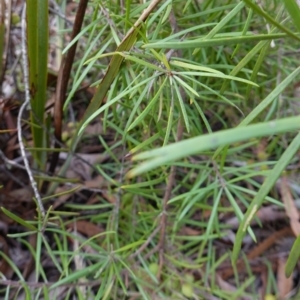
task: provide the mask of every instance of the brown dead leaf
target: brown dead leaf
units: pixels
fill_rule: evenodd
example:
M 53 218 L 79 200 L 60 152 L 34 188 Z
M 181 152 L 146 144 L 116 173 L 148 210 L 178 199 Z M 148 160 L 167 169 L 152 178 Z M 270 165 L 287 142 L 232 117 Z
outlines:
M 286 296 L 292 291 L 293 285 L 293 277 L 291 276 L 287 278 L 285 275 L 286 260 L 287 259 L 282 257 L 278 259 L 277 278 L 277 284 L 279 295 L 279 299 L 282 300 L 286 299 Z
M 296 236 L 300 235 L 300 231 L 299 214 L 298 210 L 295 204 L 295 202 L 290 191 L 288 183 L 286 177 L 283 177 L 280 182 L 280 189 L 282 200 L 284 204 L 286 213 L 290 220 L 290 225 L 295 235 Z
M 12 201 L 15 201 L 19 203 L 22 202 L 31 202 L 32 200 L 33 194 L 31 189 L 27 188 L 21 188 L 19 189 L 15 189 L 11 191 L 8 195 L 9 199 L 10 197 Z
M 255 247 L 247 254 L 247 258 L 249 259 L 253 259 L 259 256 L 265 252 L 266 251 L 279 240 L 283 238 L 292 234 L 290 227 L 286 227 L 281 230 L 273 233 L 266 239 Z
M 89 238 L 94 236 L 100 233 L 103 233 L 104 231 L 105 230 L 96 225 L 90 222 L 83 220 L 78 220 L 78 221 L 70 223 L 67 226 L 68 229 L 76 230 L 82 234 L 83 234 L 89 237 Z
M 235 292 L 236 291 L 236 287 L 235 287 L 226 281 L 222 279 L 222 277 L 220 275 L 216 274 L 216 280 L 220 288 L 223 290 L 231 292 Z
M 89 125 L 85 128 L 84 133 L 88 135 L 98 135 L 103 134 L 103 127 L 101 123 L 99 122 L 96 123 L 91 125 Z
M 108 158 L 108 155 L 98 154 L 76 154 L 76 156 L 73 156 L 70 163 L 70 167 L 68 171 L 67 172 L 66 177 L 71 178 L 78 177 L 79 175 L 81 179 L 86 180 L 91 180 L 91 175 L 93 171 L 94 171 L 93 166 L 102 162 Z M 69 153 L 61 152 L 60 155 L 60 159 L 66 159 L 69 155 Z
M 99 175 L 94 178 L 90 180 L 85 181 L 83 184 L 84 188 L 89 189 L 100 189 L 104 187 L 106 183 L 105 182 L 104 178 L 100 175 Z
M 266 268 L 264 269 L 263 270 L 260 275 L 261 282 L 262 282 L 261 286 L 259 290 L 260 299 L 265 299 L 267 291 L 268 278 L 269 274 L 267 269 Z
M 188 236 L 199 236 L 203 233 L 199 230 L 197 230 L 186 226 L 184 227 L 180 230 L 180 234 Z
M 75 272 L 78 271 L 82 270 L 86 268 L 86 263 L 82 255 L 76 253 L 79 253 L 80 244 L 79 243 L 79 239 L 74 239 L 73 242 L 73 252 L 77 254 L 74 255 L 74 258 Z M 83 285 L 81 285 L 78 287 L 82 294 L 85 295 L 86 295 L 87 291 L 87 287 Z M 86 280 L 85 278 L 79 278 L 79 283 L 83 283 L 87 281 Z M 80 236 L 80 235 L 77 231 L 73 231 L 73 235 Z
M 107 191 L 102 191 L 102 197 L 112 204 L 115 204 L 116 202 L 116 196 Z

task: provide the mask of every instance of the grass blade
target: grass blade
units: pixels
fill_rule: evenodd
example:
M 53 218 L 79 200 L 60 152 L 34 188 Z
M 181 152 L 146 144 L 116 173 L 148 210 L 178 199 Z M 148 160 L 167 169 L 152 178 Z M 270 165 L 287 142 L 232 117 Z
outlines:
M 267 195 L 278 179 L 290 161 L 299 149 L 300 147 L 300 133 L 298 133 L 291 143 L 282 155 L 276 164 L 273 169 L 266 178 L 264 182 L 256 195 L 251 203 L 239 228 L 236 237 L 236 239 L 233 250 L 232 260 L 233 264 L 237 260 L 241 247 L 244 236 L 251 221 L 260 207 L 264 199 Z
M 140 160 L 149 159 L 132 170 L 127 175 L 129 178 L 153 169 L 159 166 L 171 163 L 177 160 L 209 149 L 213 149 L 222 146 L 256 137 L 267 136 L 279 133 L 300 129 L 300 116 L 292 117 L 270 122 L 260 123 L 253 125 L 220 131 L 215 133 L 203 135 L 203 136 L 193 138 L 173 144 L 157 149 L 141 153 L 133 156 L 132 160 Z
M 256 35 L 252 34 L 228 37 L 227 36 L 223 37 L 214 38 L 209 40 L 206 40 L 203 38 L 195 40 L 186 40 L 188 41 L 175 40 L 171 42 L 159 42 L 146 44 L 142 47 L 148 49 L 148 48 L 173 49 L 189 49 L 209 47 L 216 46 L 233 45 L 241 43 L 255 42 L 265 40 L 272 40 L 279 39 L 287 37 L 287 34 L 283 33 L 276 34 L 264 34 Z

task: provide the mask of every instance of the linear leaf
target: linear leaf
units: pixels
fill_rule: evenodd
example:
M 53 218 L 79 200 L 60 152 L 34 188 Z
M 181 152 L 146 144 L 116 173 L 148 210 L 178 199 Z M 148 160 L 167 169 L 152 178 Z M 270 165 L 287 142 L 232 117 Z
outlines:
M 252 34 L 228 37 L 223 37 L 215 38 L 208 40 L 202 39 L 183 41 L 179 40 L 175 40 L 171 42 L 160 42 L 145 44 L 142 48 L 150 48 L 173 49 L 190 49 L 217 46 L 231 45 L 248 42 L 255 42 L 265 40 L 272 40 L 279 39 L 287 37 L 287 34 L 283 33 L 279 33 L 277 34 L 264 34 L 256 35 Z
M 295 0 L 283 0 L 284 4 L 294 23 L 294 24 L 298 30 L 299 32 L 300 30 L 300 11 L 299 4 L 298 4 L 297 4 Z M 299 3 L 299 0 L 298 2 Z
M 290 277 L 296 266 L 299 260 L 300 256 L 300 250 L 299 252 L 300 246 L 300 237 L 299 235 L 293 245 L 291 250 L 286 264 L 285 273 L 286 277 Z
M 32 231 L 37 231 L 37 228 L 31 224 L 26 221 L 22 219 L 16 215 L 12 213 L 3 207 L 1 207 L 1 209 L 5 215 L 6 215 L 13 220 L 26 228 L 27 228 Z
M 282 173 L 290 161 L 298 151 L 300 147 L 300 133 L 298 133 L 286 150 L 284 152 L 276 164 L 273 169 L 268 175 L 248 208 L 244 218 L 242 222 L 239 227 L 234 245 L 232 259 L 232 263 L 236 262 L 238 255 L 240 251 L 243 239 L 251 221 L 262 204 L 263 201 Z M 299 118 L 299 120 L 294 122 L 300 122 Z
M 300 129 L 300 116 L 278 120 L 250 125 L 246 127 L 240 127 L 232 129 L 224 130 L 210 134 L 207 134 L 199 137 L 195 137 L 187 140 L 176 143 L 157 149 L 140 153 L 132 157 L 133 160 L 140 160 L 149 159 L 149 160 L 139 165 L 127 174 L 128 177 L 133 177 L 137 175 L 153 169 L 159 166 L 167 164 L 188 156 L 193 155 L 205 150 L 212 149 L 222 146 L 256 137 L 266 136 Z

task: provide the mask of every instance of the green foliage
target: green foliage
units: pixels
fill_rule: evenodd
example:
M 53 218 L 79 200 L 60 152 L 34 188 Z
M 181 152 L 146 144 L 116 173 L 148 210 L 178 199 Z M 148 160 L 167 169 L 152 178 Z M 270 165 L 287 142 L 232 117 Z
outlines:
M 107 184 L 94 203 L 63 203 L 60 211 L 48 210 L 44 221 L 40 216 L 32 223 L 4 209 L 6 215 L 31 232 L 14 234 L 29 249 L 36 265 L 36 281 L 41 280 L 46 284 L 29 289 L 36 299 L 43 293 L 45 299 L 67 286 L 66 298 L 121 299 L 132 296 L 141 299 L 183 299 L 187 298 L 204 299 L 211 295 L 224 299 L 251 298 L 251 292 L 256 291 L 255 278 L 250 267 L 246 270 L 248 277 L 243 283 L 236 280 L 236 291 L 225 291 L 216 284 L 218 267 L 230 257 L 229 248 L 224 253 L 215 241 L 227 235 L 229 225 L 220 216 L 236 216 L 240 223 L 231 257 L 234 263 L 238 258 L 246 231 L 255 239 L 255 228 L 250 227 L 253 217 L 262 204 L 282 206 L 273 187 L 287 166 L 295 163 L 295 155 L 300 148 L 299 119 L 290 108 L 287 102 L 292 99 L 290 87 L 299 76 L 300 70 L 296 57 L 281 55 L 282 50 L 296 51 L 299 44 L 299 23 L 293 1 L 266 1 L 263 9 L 252 1 L 185 1 L 173 0 L 144 2 L 127 0 L 123 1 L 89 1 L 91 15 L 86 16 L 86 23 L 80 34 L 64 49 L 64 54 L 74 42 L 84 42 L 84 51 L 80 50 L 73 68 L 73 76 L 64 110 L 73 104 L 75 92 L 87 77 L 96 90 L 71 141 L 70 152 L 76 151 L 77 146 L 85 142 L 83 132 L 92 121 L 101 122 L 104 134 L 98 140 L 111 159 L 94 167 Z M 47 5 L 39 1 L 37 6 L 28 0 L 28 38 L 31 86 L 40 87 L 32 95 L 32 127 L 36 162 L 44 169 L 46 148 L 45 133 L 37 120 L 44 122 L 45 96 L 46 48 L 37 45 L 47 45 Z M 68 192 L 54 193 L 55 187 L 62 182 L 71 160 L 71 154 L 43 198 L 45 203 Z M 80 235 L 72 225 L 77 221 L 84 221 L 101 228 L 101 232 L 87 238 Z M 41 260 L 44 252 L 58 275 L 56 282 L 48 283 L 48 273 Z M 27 294 L 28 287 L 22 275 L 8 257 L 1 255 L 15 271 Z M 294 246 L 285 272 L 290 275 L 295 265 L 291 260 L 299 258 Z M 24 237 L 36 233 L 36 248 L 32 247 Z M 175 180 L 167 192 L 173 171 Z M 78 187 L 71 187 L 68 193 L 76 191 Z M 106 139 L 106 133 L 110 134 L 111 140 Z M 163 216 L 167 216 L 167 222 L 163 223 Z M 264 149 L 258 152 L 263 143 Z

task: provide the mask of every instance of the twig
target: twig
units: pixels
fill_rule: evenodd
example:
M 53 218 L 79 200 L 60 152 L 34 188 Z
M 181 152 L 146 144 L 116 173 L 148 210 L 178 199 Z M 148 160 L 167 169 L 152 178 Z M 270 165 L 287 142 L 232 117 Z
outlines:
M 22 14 L 22 41 L 23 71 L 24 75 L 25 95 L 25 102 L 21 105 L 18 116 L 17 121 L 18 137 L 19 145 L 21 153 L 28 176 L 36 199 L 38 204 L 39 210 L 43 219 L 45 216 L 45 210 L 43 205 L 42 200 L 37 188 L 37 184 L 34 178 L 31 170 L 29 164 L 26 154 L 25 149 L 22 138 L 22 125 L 21 123 L 22 119 L 22 115 L 25 109 L 30 103 L 29 81 L 28 68 L 27 54 L 26 31 L 26 4 L 25 2 Z

